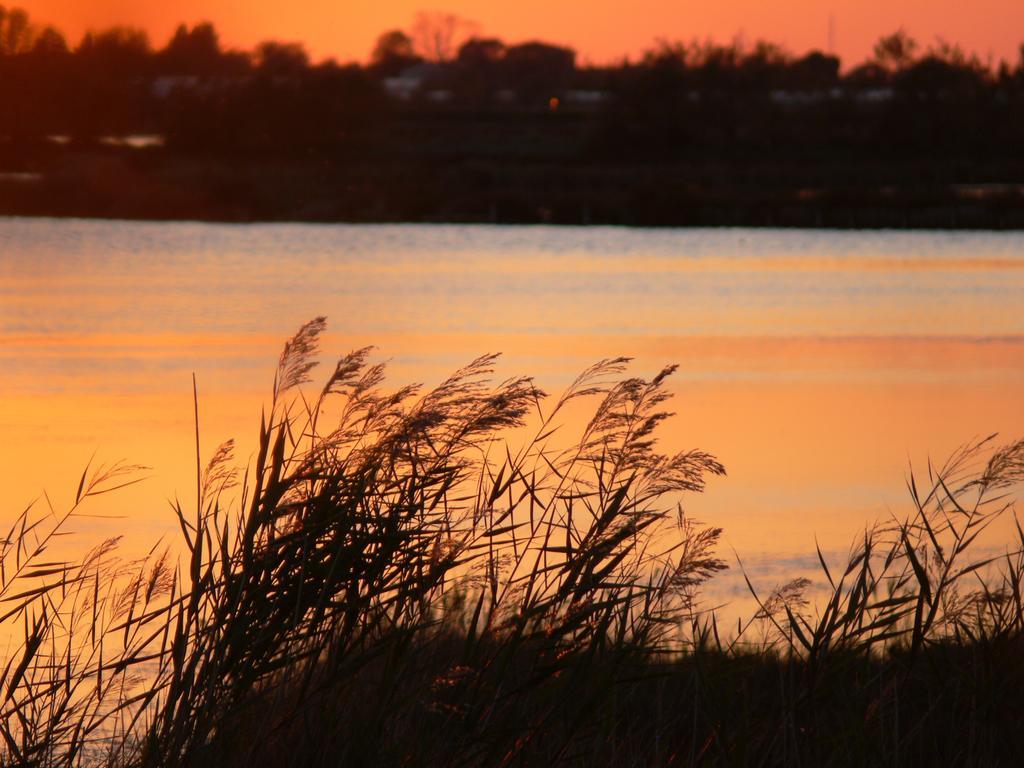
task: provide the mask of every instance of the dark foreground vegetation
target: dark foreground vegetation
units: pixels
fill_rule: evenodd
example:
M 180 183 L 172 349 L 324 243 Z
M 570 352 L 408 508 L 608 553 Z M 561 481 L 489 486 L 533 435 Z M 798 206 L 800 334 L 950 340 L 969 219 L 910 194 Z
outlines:
M 700 450 L 662 456 L 654 438 L 665 413 L 667 368 L 649 381 L 625 376 L 623 358 L 598 362 L 556 399 L 547 398 L 528 377 L 490 383 L 491 357 L 480 358 L 431 391 L 384 388 L 383 370 L 361 349 L 342 358 L 320 391 L 306 389 L 324 320 L 305 325 L 283 350 L 253 463 L 239 479 L 228 442 L 197 473 L 196 497 L 175 503 L 182 544 L 135 562 L 117 561 L 112 540 L 77 562 L 56 561 L 49 551 L 92 499 L 131 481 L 132 468 L 120 466 L 83 474 L 73 509 L 63 516 L 26 511 L 14 522 L 0 550 L 4 628 L 15 633 L 0 679 L 0 759 L 7 765 L 215 766 L 584 765 L 1018 765 L 1024 756 L 1023 534 L 1003 555 L 981 556 L 971 546 L 984 527 L 1013 515 L 1011 494 L 1024 477 L 1024 441 L 997 448 L 990 440 L 971 445 L 911 483 L 908 517 L 864 532 L 841 567 L 821 563 L 830 594 L 809 607 L 801 579 L 760 595 L 757 615 L 735 629 L 722 628 L 700 600 L 701 586 L 726 566 L 714 553 L 720 531 L 689 520 L 679 501 L 725 469 Z M 584 408 L 592 415 L 577 438 L 563 434 L 566 413 Z
M 90 34 L 73 47 L 53 28 L 38 28 L 22 11 L 0 11 L 0 213 L 169 219 L 256 220 L 533 222 L 663 225 L 707 224 L 821 226 L 1024 227 L 1024 61 L 987 63 L 949 43 L 922 46 L 902 31 L 880 39 L 871 61 L 842 70 L 839 58 L 817 51 L 798 57 L 766 42 L 751 46 L 661 42 L 638 61 L 604 66 L 579 66 L 571 49 L 535 41 L 517 44 L 467 35 L 457 18 L 422 15 L 412 33 L 385 32 L 367 64 L 312 63 L 299 44 L 268 42 L 251 52 L 224 51 L 212 25 L 182 26 L 164 48 L 154 49 L 141 31 L 119 27 Z

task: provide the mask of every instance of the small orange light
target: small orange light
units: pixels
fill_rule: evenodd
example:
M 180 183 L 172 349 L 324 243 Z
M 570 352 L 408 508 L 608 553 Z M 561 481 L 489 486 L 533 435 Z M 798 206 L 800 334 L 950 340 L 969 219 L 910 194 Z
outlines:
M 549 100 L 549 109 L 553 112 L 557 110 L 559 106 L 559 99 L 556 97 L 551 97 Z

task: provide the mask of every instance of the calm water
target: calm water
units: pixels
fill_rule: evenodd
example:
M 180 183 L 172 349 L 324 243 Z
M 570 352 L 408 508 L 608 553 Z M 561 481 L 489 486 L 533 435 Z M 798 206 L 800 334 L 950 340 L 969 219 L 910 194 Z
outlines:
M 192 495 L 192 372 L 199 380 L 203 442 L 207 452 L 229 436 L 251 448 L 281 343 L 305 320 L 324 313 L 331 323 L 324 350 L 332 355 L 372 343 L 391 361 L 392 381 L 435 383 L 454 367 L 486 351 L 505 352 L 501 373 L 529 373 L 554 392 L 592 361 L 612 355 L 633 355 L 638 374 L 653 374 L 666 362 L 678 362 L 676 416 L 663 437 L 668 448 L 701 447 L 719 455 L 730 474 L 688 505 L 694 515 L 725 528 L 727 541 L 768 583 L 783 570 L 806 567 L 815 539 L 838 553 L 865 522 L 904 511 L 907 463 L 921 464 L 980 434 L 1024 435 L 1024 234 L 890 233 L 451 226 L 234 226 L 0 219 L 0 479 L 5 490 L 0 515 L 5 520 L 46 490 L 56 507 L 68 503 L 86 461 L 124 459 L 152 467 L 148 481 L 91 508 L 121 519 L 81 519 L 84 536 L 117 531 L 140 546 L 172 527 L 167 498 Z

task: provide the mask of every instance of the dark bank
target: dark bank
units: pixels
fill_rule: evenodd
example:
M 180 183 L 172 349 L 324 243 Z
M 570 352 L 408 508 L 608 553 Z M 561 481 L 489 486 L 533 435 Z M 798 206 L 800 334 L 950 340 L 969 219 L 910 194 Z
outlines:
M 74 48 L 55 29 L 38 29 L 16 9 L 0 18 L 0 214 L 237 221 L 461 222 L 839 227 L 1020 228 L 1024 218 L 1024 62 L 991 64 L 946 42 L 924 47 L 901 30 L 880 39 L 870 60 L 852 68 L 822 51 L 795 56 L 774 45 L 657 44 L 641 60 L 610 66 L 579 65 L 571 49 L 536 41 L 514 44 L 478 38 L 420 53 L 403 31 L 385 32 L 367 64 L 313 63 L 299 44 L 268 42 L 251 52 L 224 51 L 212 25 L 182 26 L 164 48 L 155 49 L 141 31 L 120 28 L 89 34 Z

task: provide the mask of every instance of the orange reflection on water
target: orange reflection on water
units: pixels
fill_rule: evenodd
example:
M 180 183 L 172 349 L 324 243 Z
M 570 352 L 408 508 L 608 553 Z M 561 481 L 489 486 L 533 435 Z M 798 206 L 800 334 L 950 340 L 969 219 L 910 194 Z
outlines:
M 136 552 L 176 528 L 167 499 L 192 499 L 195 470 L 191 374 L 198 376 L 202 454 L 235 437 L 243 464 L 253 448 L 281 343 L 300 323 L 321 312 L 330 318 L 323 359 L 372 343 L 389 360 L 390 382 L 436 384 L 455 368 L 485 352 L 504 352 L 496 376 L 533 374 L 542 388 L 555 394 L 598 358 L 633 355 L 632 373 L 649 377 L 670 362 L 681 366 L 672 382 L 676 415 L 661 435 L 666 450 L 702 448 L 719 456 L 730 474 L 686 502 L 691 514 L 725 529 L 725 541 L 746 559 L 813 554 L 816 537 L 826 551 L 841 551 L 866 522 L 906 511 L 905 473 L 977 436 L 999 431 L 1007 438 L 1024 436 L 1024 317 L 1024 240 L 1006 235 L 589 230 L 433 227 L 235 227 L 68 222 L 3 222 L 15 246 L 0 264 L 0 464 L 10 517 L 45 489 L 56 507 L 69 503 L 85 463 L 123 458 L 150 467 L 147 482 L 102 499 L 92 510 L 120 516 L 117 520 L 82 518 L 77 527 L 90 536 L 123 533 Z
M 617 338 L 615 351 L 635 351 L 634 372 L 650 376 L 666 362 L 681 362 L 673 385 L 675 415 L 661 434 L 665 449 L 703 448 L 714 453 L 728 466 L 729 478 L 714 481 L 705 495 L 687 501 L 692 514 L 726 528 L 726 541 L 740 552 L 791 552 L 812 549 L 815 535 L 828 548 L 842 547 L 866 521 L 906 509 L 903 482 L 910 459 L 922 466 L 928 456 L 942 458 L 964 440 L 997 431 L 1009 436 L 1024 435 L 1024 411 L 1019 402 L 1024 373 L 1024 340 L 888 339 Z M 0 424 L 6 437 L 0 455 L 5 474 L 16 479 L 22 502 L 46 489 L 56 504 L 68 503 L 80 472 L 95 450 L 100 461 L 121 458 L 152 467 L 148 482 L 103 500 L 103 513 L 128 516 L 114 527 L 149 541 L 153 533 L 171 530 L 170 497 L 190 498 L 194 464 L 191 382 L 180 375 L 169 379 L 157 371 L 122 382 L 136 391 L 58 392 L 10 395 L 0 400 Z M 253 447 L 280 340 L 262 336 L 212 335 L 206 338 L 157 335 L 150 338 L 91 338 L 80 348 L 65 338 L 51 345 L 53 354 L 120 355 L 126 351 L 158 360 L 170 350 L 189 350 L 199 378 L 202 442 L 207 456 L 224 439 L 236 437 L 243 461 Z M 436 383 L 455 366 L 432 361 L 431 349 L 445 350 L 436 357 L 465 362 L 483 350 L 504 349 L 499 375 L 537 370 L 539 383 L 552 393 L 608 348 L 608 338 L 413 334 L 386 336 L 382 347 L 392 359 L 391 381 Z M 325 342 L 343 351 L 363 343 L 333 332 Z M 243 358 L 247 365 L 225 371 L 218 368 L 227 349 Z M 117 386 L 94 372 L 91 383 Z M 104 522 L 85 524 L 103 530 Z

